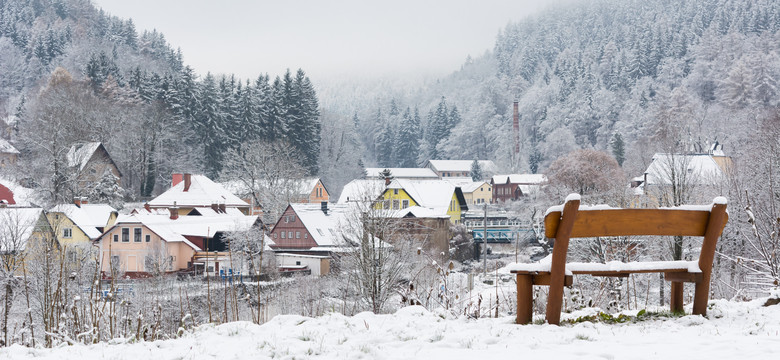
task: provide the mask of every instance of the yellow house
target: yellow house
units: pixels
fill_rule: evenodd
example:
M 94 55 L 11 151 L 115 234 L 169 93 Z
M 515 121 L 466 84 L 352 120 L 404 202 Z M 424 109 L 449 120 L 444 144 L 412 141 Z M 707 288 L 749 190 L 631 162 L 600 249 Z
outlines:
M 469 205 L 475 205 L 479 204 L 490 203 L 492 199 L 492 187 L 489 182 L 485 181 L 481 181 L 477 182 L 472 182 L 459 185 L 461 189 L 466 202 Z
M 416 206 L 430 209 L 435 214 L 448 215 L 452 224 L 460 224 L 462 212 L 468 210 L 468 206 L 460 188 L 444 180 L 416 180 L 394 179 L 387 187 L 380 197 L 374 209 L 393 210 L 400 210 Z
M 106 204 L 89 204 L 83 199 L 76 199 L 73 204 L 60 204 L 51 209 L 47 214 L 48 219 L 57 240 L 60 245 L 69 247 L 78 246 L 89 246 L 99 237 L 103 234 L 104 230 L 113 225 L 117 218 L 117 210 Z

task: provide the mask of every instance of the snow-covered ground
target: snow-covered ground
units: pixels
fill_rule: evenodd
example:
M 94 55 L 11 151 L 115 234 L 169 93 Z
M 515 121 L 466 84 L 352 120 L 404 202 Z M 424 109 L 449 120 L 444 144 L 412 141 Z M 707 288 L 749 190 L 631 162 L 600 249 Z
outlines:
M 336 313 L 314 318 L 286 315 L 276 317 L 262 325 L 243 322 L 202 326 L 174 340 L 133 343 L 114 342 L 87 346 L 80 345 L 51 349 L 31 349 L 16 345 L 0 350 L 0 359 L 266 359 L 301 359 L 314 358 L 337 359 L 492 359 L 515 358 L 560 359 L 765 359 L 776 358 L 780 352 L 780 305 L 764 307 L 765 299 L 745 303 L 716 300 L 711 303 L 708 318 L 698 316 L 662 317 L 629 323 L 615 324 L 584 322 L 562 326 L 538 325 L 515 326 L 512 317 L 472 319 L 430 312 L 421 307 L 407 307 L 389 315 L 359 314 L 350 318 Z M 565 320 L 595 312 L 591 309 L 574 314 L 564 314 Z

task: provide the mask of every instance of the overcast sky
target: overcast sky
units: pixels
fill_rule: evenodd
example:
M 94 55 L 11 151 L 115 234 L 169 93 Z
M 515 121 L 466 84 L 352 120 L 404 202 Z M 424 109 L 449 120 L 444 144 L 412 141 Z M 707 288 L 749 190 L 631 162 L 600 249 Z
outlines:
M 123 18 L 132 18 L 138 31 L 156 29 L 164 34 L 171 45 L 182 49 L 185 63 L 194 67 L 198 73 L 234 73 L 243 78 L 253 78 L 262 73 L 278 75 L 289 69 L 303 68 L 311 77 L 328 78 L 355 75 L 365 77 L 395 75 L 443 75 L 458 69 L 468 55 L 479 56 L 492 47 L 499 29 L 511 21 L 516 21 L 547 6 L 557 0 L 471 0 L 423 1 L 395 0 L 382 2 L 362 0 L 289 0 L 269 1 L 209 0 L 92 0 L 110 14 Z

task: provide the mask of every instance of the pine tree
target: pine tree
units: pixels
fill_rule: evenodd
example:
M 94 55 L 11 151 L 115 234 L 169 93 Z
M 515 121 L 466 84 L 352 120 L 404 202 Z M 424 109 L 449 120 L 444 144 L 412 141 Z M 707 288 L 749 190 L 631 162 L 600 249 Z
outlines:
M 472 162 L 471 166 L 471 170 L 470 175 L 471 177 L 474 182 L 481 181 L 483 177 L 483 173 L 480 165 L 478 161 L 476 159 Z
M 377 156 L 377 160 L 380 166 L 389 167 L 394 167 L 395 163 L 395 159 L 393 157 L 393 152 L 395 144 L 395 135 L 392 126 L 389 122 L 385 122 L 382 128 L 376 138 Z
M 621 167 L 625 159 L 625 146 L 622 137 L 618 131 L 613 136 L 611 143 L 611 147 L 613 155 Z
M 419 117 L 412 115 L 408 107 L 404 112 L 400 126 L 397 134 L 395 152 L 396 164 L 400 167 L 416 167 L 419 155 L 420 141 L 420 130 Z

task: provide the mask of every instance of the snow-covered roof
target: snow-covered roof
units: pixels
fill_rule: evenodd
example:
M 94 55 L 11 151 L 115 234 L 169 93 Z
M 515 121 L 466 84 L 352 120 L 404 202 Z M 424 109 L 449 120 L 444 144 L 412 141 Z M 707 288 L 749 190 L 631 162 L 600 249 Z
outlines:
M 320 204 L 297 204 L 289 204 L 295 213 L 311 235 L 313 239 L 319 247 L 340 246 L 345 246 L 343 229 L 351 223 L 350 218 L 354 213 L 355 206 L 339 204 L 329 206 L 327 214 L 323 212 Z
M 531 185 L 541 185 L 547 183 L 547 177 L 543 174 L 506 174 L 504 175 L 495 175 L 492 177 L 493 183 L 498 184 L 506 184 L 507 182 L 516 184 Z
M 83 204 L 79 207 L 74 204 L 59 204 L 52 208 L 49 212 L 58 212 L 63 214 L 84 232 L 91 240 L 95 240 L 102 234 L 97 228 L 102 228 L 107 226 L 112 213 L 118 212 L 108 204 Z
M 7 141 L 4 139 L 0 138 L 0 153 L 13 154 L 19 154 L 19 151 Z
M 702 185 L 713 185 L 722 181 L 724 176 L 723 170 L 711 154 L 678 154 L 656 153 L 646 171 L 648 185 L 667 185 L 671 184 L 672 178 L 672 170 L 676 169 L 678 174 L 684 174 L 688 183 Z
M 439 213 L 443 210 L 445 215 L 449 206 L 456 188 L 452 183 L 444 180 L 415 180 L 397 179 L 392 181 L 390 185 L 388 185 L 388 189 L 402 189 L 420 206 L 429 208 Z
M 7 207 L 0 207 L 0 253 L 4 253 L 10 251 L 19 251 L 24 249 L 37 224 L 43 213 L 43 208 L 37 208 L 9 206 Z
M 144 225 L 167 242 L 184 242 L 196 250 L 202 250 L 185 238 L 185 236 L 208 237 L 213 237 L 217 232 L 238 231 L 244 231 L 250 229 L 253 224 L 257 221 L 258 216 L 235 215 L 227 214 L 221 214 L 214 216 L 180 216 L 175 220 L 165 215 L 150 213 L 141 212 L 129 215 L 123 215 L 118 218 L 114 227 L 120 227 L 124 224 L 139 224 Z
M 362 202 L 370 202 L 374 201 L 382 194 L 386 187 L 384 180 L 374 179 L 357 179 L 346 184 L 343 189 L 338 200 L 339 205 L 357 201 Z
M 481 181 L 475 182 L 471 181 L 473 182 L 461 183 L 458 185 L 461 189 L 463 193 L 471 193 L 475 191 L 481 187 L 483 185 L 487 183 L 486 181 Z
M 173 206 L 175 201 L 177 207 L 208 207 L 214 204 L 224 204 L 229 207 L 249 207 L 249 204 L 239 198 L 226 189 L 221 185 L 214 182 L 205 176 L 192 174 L 191 177 L 191 184 L 188 190 L 184 192 L 185 181 L 180 182 L 149 202 L 149 206 L 157 207 Z
M 390 170 L 392 178 L 419 179 L 438 179 L 438 175 L 434 171 L 429 168 L 366 168 L 366 179 L 382 179 L 381 174 L 386 169 Z
M 394 210 L 390 215 L 390 217 L 397 218 L 411 217 L 420 218 L 448 218 L 450 217 L 447 213 L 446 209 L 439 208 L 435 209 L 417 206 L 413 206 L 405 209 L 398 210 Z
M 101 146 L 101 142 L 90 142 L 84 143 L 74 144 L 70 149 L 67 155 L 68 167 L 74 167 L 78 166 L 79 170 L 83 170 L 97 149 Z
M 471 160 L 429 160 L 426 166 L 436 171 L 447 171 L 470 172 L 472 167 L 473 159 Z M 496 168 L 495 164 L 490 160 L 478 160 L 478 163 L 482 171 L 493 172 Z
M 39 201 L 35 197 L 35 191 L 32 189 L 26 188 L 13 181 L 0 177 L 0 184 L 5 185 L 12 194 L 16 205 L 21 206 L 29 206 Z

